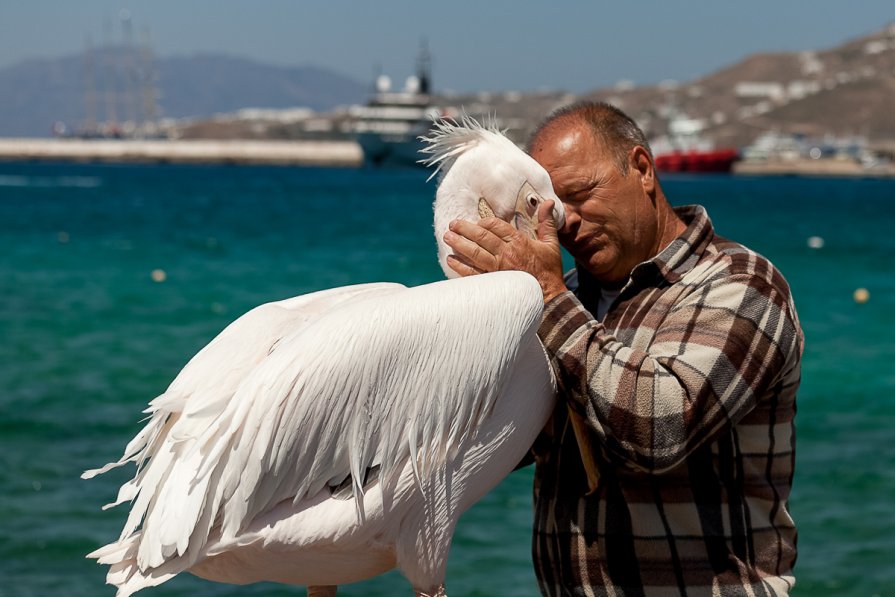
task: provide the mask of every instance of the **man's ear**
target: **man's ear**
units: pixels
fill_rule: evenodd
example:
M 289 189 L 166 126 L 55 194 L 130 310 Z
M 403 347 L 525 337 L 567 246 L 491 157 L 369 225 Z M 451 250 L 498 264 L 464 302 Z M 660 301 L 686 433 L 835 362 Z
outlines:
M 640 176 L 644 190 L 649 196 L 654 193 L 656 185 L 656 181 L 654 165 L 647 150 L 643 146 L 637 145 L 629 151 L 629 166 L 636 174 Z

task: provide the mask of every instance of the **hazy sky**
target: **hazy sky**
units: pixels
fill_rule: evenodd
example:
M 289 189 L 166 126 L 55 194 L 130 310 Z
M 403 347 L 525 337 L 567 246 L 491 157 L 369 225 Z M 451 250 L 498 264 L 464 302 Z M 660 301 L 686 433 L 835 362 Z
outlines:
M 720 0 L 611 2 L 455 0 L 451 1 L 399 0 L 355 1 L 339 0 L 0 0 L 0 68 L 28 58 L 54 57 L 82 52 L 88 35 L 98 46 L 112 29 L 115 40 L 121 40 L 120 10 L 129 10 L 136 33 L 148 27 L 155 53 L 164 56 L 220 51 L 280 65 L 320 65 L 367 83 L 377 66 L 398 81 L 411 74 L 421 37 L 426 36 L 432 53 L 434 86 L 439 91 L 563 89 L 581 91 L 627 79 L 641 85 L 667 79 L 687 80 L 726 65 L 755 52 L 821 49 L 882 28 L 895 20 L 895 0 Z

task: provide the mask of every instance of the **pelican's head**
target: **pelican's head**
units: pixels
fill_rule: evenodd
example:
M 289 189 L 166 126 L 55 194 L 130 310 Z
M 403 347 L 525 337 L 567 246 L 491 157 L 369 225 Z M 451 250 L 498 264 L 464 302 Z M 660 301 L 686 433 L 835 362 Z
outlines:
M 554 200 L 554 217 L 559 229 L 564 225 L 564 210 L 561 202 L 554 192 L 549 176 L 544 168 L 507 138 L 494 126 L 484 126 L 466 115 L 459 124 L 443 121 L 437 122 L 431 136 L 422 138 L 428 145 L 421 151 L 431 155 L 424 161 L 428 166 L 437 166 L 432 175 L 440 174 L 434 207 L 434 226 L 441 267 L 449 278 L 459 277 L 457 273 L 447 266 L 446 259 L 451 250 L 442 240 L 451 220 L 458 219 L 476 221 L 485 217 L 497 217 L 514 225 L 517 229 L 534 238 L 537 230 L 537 211 L 540 204 L 548 200 Z

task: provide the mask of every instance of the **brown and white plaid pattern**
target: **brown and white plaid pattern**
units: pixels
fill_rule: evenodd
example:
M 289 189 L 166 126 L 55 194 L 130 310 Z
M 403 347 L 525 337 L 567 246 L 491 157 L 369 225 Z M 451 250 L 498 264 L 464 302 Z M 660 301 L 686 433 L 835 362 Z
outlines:
M 578 289 L 558 296 L 547 305 L 539 332 L 556 370 L 563 397 L 551 423 L 536 445 L 534 560 L 541 591 L 547 595 L 786 595 L 794 582 L 792 571 L 796 556 L 796 531 L 787 506 L 793 477 L 795 452 L 794 420 L 803 337 L 787 283 L 769 261 L 741 245 L 716 236 L 705 210 L 697 205 L 676 209 L 688 224 L 687 231 L 653 259 L 638 266 L 601 324 L 587 310 L 596 307 L 600 287 L 582 270 L 578 272 Z M 590 495 L 574 434 L 568 421 L 566 402 L 589 421 L 590 444 L 599 447 L 600 483 Z

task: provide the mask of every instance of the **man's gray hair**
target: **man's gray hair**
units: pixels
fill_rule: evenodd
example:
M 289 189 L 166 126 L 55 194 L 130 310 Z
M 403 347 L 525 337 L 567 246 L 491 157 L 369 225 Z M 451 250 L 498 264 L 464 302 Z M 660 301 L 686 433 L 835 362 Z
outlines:
M 643 132 L 633 119 L 616 107 L 604 102 L 582 101 L 559 108 L 549 115 L 536 129 L 529 139 L 528 147 L 529 153 L 535 141 L 545 132 L 557 126 L 584 123 L 590 128 L 596 139 L 604 145 L 612 155 L 620 172 L 624 175 L 628 173 L 628 153 L 636 146 L 644 147 L 652 161 L 653 156 L 648 142 Z

